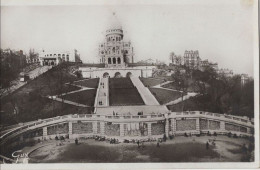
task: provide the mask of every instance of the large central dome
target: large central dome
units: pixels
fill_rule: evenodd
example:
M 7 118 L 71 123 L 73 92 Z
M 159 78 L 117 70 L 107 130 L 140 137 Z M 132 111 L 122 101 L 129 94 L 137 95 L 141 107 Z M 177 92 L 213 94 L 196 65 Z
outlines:
M 122 26 L 115 13 L 113 13 L 108 20 L 109 24 L 107 29 L 121 29 L 122 31 Z

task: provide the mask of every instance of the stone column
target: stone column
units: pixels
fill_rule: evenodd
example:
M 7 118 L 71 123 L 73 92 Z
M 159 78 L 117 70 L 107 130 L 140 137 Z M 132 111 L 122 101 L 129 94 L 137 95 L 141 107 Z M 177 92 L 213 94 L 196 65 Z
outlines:
M 151 137 L 152 136 L 151 125 L 153 123 L 149 122 L 147 123 L 148 125 L 148 137 Z
M 173 136 L 176 132 L 176 119 L 172 119 L 171 123 L 172 121 L 172 128 Z
M 122 123 L 120 123 L 120 137 L 123 137 L 124 135 L 124 124 Z
M 220 129 L 221 131 L 225 131 L 225 122 L 224 121 L 220 121 Z
M 71 140 L 72 136 L 72 122 L 70 122 L 72 121 L 68 122 L 69 126 L 69 137 Z
M 209 131 L 209 119 L 207 119 L 207 128 Z
M 166 119 L 165 122 L 166 120 L 165 125 L 165 132 L 167 139 L 169 136 L 169 119 L 167 117 Z
M 196 131 L 200 131 L 199 118 L 196 118 Z
M 43 128 L 43 139 L 47 139 L 47 126 L 46 126 L 44 127 Z
M 105 122 L 101 121 L 100 124 L 100 132 L 101 136 L 105 136 Z
M 93 134 L 97 134 L 97 122 L 95 121 L 91 123 L 93 123 Z

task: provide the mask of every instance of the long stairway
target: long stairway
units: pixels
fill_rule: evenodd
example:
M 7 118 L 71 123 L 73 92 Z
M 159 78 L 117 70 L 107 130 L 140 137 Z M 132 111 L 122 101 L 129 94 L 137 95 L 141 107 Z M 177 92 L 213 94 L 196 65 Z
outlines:
M 146 106 L 147 105 L 160 105 L 158 101 L 156 99 L 152 94 L 148 88 L 144 86 L 142 82 L 140 81 L 139 77 L 131 77 L 131 80 L 136 87 L 143 100 Z
M 109 106 L 109 82 L 108 78 L 100 78 L 99 84 L 96 97 L 95 102 L 95 107 L 105 107 Z

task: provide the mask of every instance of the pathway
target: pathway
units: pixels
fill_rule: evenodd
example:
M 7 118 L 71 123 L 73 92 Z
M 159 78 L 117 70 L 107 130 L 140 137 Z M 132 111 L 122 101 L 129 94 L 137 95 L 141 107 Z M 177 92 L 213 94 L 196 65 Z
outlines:
M 90 106 L 82 104 L 75 102 L 74 102 L 67 100 L 63 99 L 62 101 L 62 99 L 55 96 L 49 96 L 50 99 L 61 102 L 68 104 L 70 104 L 76 106 L 86 107 L 90 107 Z
M 134 85 L 137 89 L 143 100 L 146 106 L 147 105 L 160 105 L 158 101 L 156 99 L 152 94 L 148 88 L 143 85 L 143 84 L 138 77 L 130 77 L 132 82 L 133 82 Z
M 166 82 L 159 84 L 155 86 L 152 86 L 156 88 L 157 88 L 162 86 L 173 82 L 174 81 L 166 81 Z
M 197 93 L 193 93 L 195 92 L 191 93 L 186 94 L 188 95 L 183 96 L 183 101 L 189 99 L 191 97 L 193 97 L 199 94 Z M 182 102 L 182 97 L 181 97 L 177 99 L 167 103 L 164 105 L 171 105 L 176 104 L 180 102 Z

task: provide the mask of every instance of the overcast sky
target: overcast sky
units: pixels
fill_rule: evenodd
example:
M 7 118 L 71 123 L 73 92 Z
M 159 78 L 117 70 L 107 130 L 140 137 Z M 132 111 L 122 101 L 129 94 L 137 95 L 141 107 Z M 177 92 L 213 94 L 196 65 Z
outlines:
M 240 0 L 231 1 L 227 4 L 221 3 L 203 3 L 182 3 L 179 1 L 164 5 L 153 5 L 149 4 L 139 5 L 86 5 L 78 6 L 74 5 L 64 6 L 1 6 L 1 48 L 21 49 L 27 52 L 31 47 L 38 51 L 42 48 L 46 50 L 59 50 L 76 49 L 80 52 L 83 62 L 90 62 L 97 61 L 98 47 L 98 43 L 103 41 L 105 36 L 105 31 L 109 26 L 114 11 L 118 20 L 122 25 L 124 32 L 124 39 L 131 41 L 134 47 L 135 57 L 135 61 L 151 58 L 168 62 L 169 57 L 169 53 L 173 51 L 177 54 L 183 55 L 185 50 L 199 50 L 201 59 L 209 59 L 210 61 L 219 63 L 219 68 L 228 68 L 233 69 L 235 73 L 247 73 L 252 76 L 253 74 L 253 10 L 252 5 L 244 3 Z

